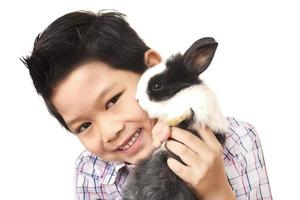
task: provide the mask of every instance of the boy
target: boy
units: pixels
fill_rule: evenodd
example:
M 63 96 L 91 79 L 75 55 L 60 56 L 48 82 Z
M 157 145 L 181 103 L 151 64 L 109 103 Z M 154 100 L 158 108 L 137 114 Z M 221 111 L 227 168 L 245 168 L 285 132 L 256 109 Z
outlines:
M 149 117 L 140 107 L 135 99 L 136 86 L 140 76 L 146 69 L 159 63 L 161 59 L 158 53 L 147 46 L 125 20 L 122 14 L 115 12 L 100 12 L 96 14 L 89 12 L 73 12 L 60 17 L 47 27 L 36 39 L 33 50 L 31 55 L 22 60 L 28 68 L 38 94 L 42 96 L 50 113 L 69 131 L 73 133 L 81 142 L 87 150 L 80 155 L 76 162 L 76 190 L 79 199 L 122 199 L 122 188 L 129 173 L 136 163 L 147 156 L 165 140 L 170 137 L 180 142 L 171 141 L 167 142 L 167 147 L 184 161 L 186 165 L 181 164 L 172 159 L 168 159 L 168 166 L 194 189 L 199 197 L 204 200 L 223 199 L 272 199 L 260 142 L 254 127 L 246 123 L 240 122 L 232 118 L 226 118 L 230 129 L 226 136 L 225 145 L 223 149 L 211 131 L 204 127 L 199 130 L 202 140 L 197 138 L 187 131 L 174 127 L 169 127 L 165 124 Z

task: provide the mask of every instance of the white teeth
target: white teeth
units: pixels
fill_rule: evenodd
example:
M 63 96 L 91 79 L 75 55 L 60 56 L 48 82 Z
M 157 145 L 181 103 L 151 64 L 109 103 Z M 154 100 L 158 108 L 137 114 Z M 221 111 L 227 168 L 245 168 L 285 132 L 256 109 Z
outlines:
M 134 143 L 140 134 L 141 133 L 141 129 L 138 129 L 137 131 L 132 138 L 131 138 L 127 144 L 119 148 L 120 150 L 124 150 L 127 149 L 134 144 Z

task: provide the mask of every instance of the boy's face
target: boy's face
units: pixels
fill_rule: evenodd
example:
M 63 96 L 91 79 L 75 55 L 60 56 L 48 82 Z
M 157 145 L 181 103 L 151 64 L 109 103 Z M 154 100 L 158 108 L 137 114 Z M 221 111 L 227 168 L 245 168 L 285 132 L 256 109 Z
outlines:
M 89 151 L 105 160 L 128 162 L 134 164 L 139 160 L 145 158 L 152 150 L 152 138 L 151 131 L 156 121 L 149 118 L 145 111 L 142 110 L 135 99 L 136 88 L 140 75 L 127 71 L 114 69 L 103 63 L 96 61 L 83 64 L 76 69 L 68 76 L 60 84 L 56 89 L 52 98 L 52 102 L 64 119 L 73 133 L 75 133 L 81 142 Z

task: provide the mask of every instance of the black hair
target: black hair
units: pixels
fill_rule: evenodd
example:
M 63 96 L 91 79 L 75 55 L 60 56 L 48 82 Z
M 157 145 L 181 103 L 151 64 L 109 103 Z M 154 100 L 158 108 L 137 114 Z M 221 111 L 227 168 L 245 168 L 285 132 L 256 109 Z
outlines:
M 21 60 L 29 70 L 34 85 L 38 94 L 42 96 L 51 115 L 55 117 L 60 123 L 64 127 L 71 132 L 66 123 L 51 101 L 54 89 L 58 86 L 60 82 L 66 78 L 77 66 L 90 61 L 100 61 L 105 63 L 113 68 L 127 70 L 142 74 L 147 68 L 144 62 L 144 54 L 149 48 L 129 25 L 125 19 L 125 15 L 118 12 L 108 12 L 103 10 L 97 13 L 86 11 L 78 11 L 69 13 L 57 19 L 53 22 L 41 33 L 36 37 L 31 55 L 21 58 Z

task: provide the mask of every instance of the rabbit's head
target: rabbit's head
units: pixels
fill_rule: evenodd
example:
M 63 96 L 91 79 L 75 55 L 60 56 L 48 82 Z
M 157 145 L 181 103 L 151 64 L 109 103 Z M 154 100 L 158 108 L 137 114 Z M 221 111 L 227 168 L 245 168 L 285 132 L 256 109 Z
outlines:
M 210 91 L 199 77 L 199 75 L 207 69 L 211 62 L 215 53 L 218 43 L 212 38 L 207 38 L 198 39 L 184 54 L 177 54 L 168 59 L 168 60 L 150 68 L 141 76 L 137 88 L 136 98 L 143 109 L 146 110 L 151 118 L 169 119 L 170 115 L 176 117 L 188 112 L 193 105 L 191 104 L 201 105 L 202 111 L 205 112 L 210 112 L 207 107 L 213 107 L 215 100 L 212 93 Z M 198 90 L 202 87 L 202 92 Z M 196 98 L 193 104 L 193 98 Z

